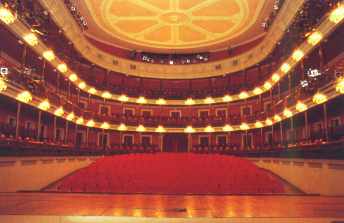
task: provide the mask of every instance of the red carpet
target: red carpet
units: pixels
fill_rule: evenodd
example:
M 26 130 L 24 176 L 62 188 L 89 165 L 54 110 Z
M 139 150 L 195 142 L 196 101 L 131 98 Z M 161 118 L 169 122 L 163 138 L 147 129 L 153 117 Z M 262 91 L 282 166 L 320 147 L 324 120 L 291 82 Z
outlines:
M 251 162 L 242 158 L 220 155 L 186 154 L 161 153 L 159 154 L 136 154 L 112 156 L 99 159 L 88 167 L 80 170 L 73 174 L 65 178 L 48 189 L 48 191 L 71 192 L 83 192 L 122 193 L 184 194 L 250 194 L 273 193 L 284 193 L 283 185 L 279 180 L 257 167 Z

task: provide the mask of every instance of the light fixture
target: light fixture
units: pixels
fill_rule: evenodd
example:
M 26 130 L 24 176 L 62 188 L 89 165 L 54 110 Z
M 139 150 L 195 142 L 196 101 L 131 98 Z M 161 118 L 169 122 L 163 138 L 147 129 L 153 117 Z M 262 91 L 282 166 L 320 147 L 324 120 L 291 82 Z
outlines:
M 244 91 L 240 93 L 238 97 L 241 99 L 245 99 L 249 97 L 249 94 L 245 91 Z
M 139 125 L 136 129 L 137 132 L 142 132 L 146 131 L 146 129 L 143 125 Z
M 330 21 L 337 24 L 338 23 L 344 18 L 344 5 L 340 5 L 340 6 L 333 10 L 330 15 L 329 18 Z
M 137 100 L 136 102 L 140 104 L 144 104 L 148 102 L 147 101 L 145 98 L 146 97 L 140 96 Z
M 84 121 L 83 117 L 79 117 L 76 121 L 76 124 L 81 125 L 85 122 Z
M 272 84 L 270 82 L 266 81 L 263 86 L 266 90 L 268 90 L 272 88 Z
M 280 75 L 278 73 L 274 73 L 271 78 L 274 83 L 278 82 L 280 79 Z
M 93 94 L 93 95 L 97 93 L 97 90 L 93 87 L 91 87 L 88 91 L 88 93 Z
M 253 94 L 255 95 L 259 95 L 263 93 L 263 91 L 260 87 L 256 87 L 255 89 L 254 87 Z
M 344 94 L 344 78 L 342 77 L 340 78 L 338 78 L 336 86 L 336 91 L 341 94 Z
M 74 81 L 78 80 L 78 76 L 74 73 L 69 76 L 69 80 L 72 82 L 76 82 Z
M 67 65 L 64 63 L 62 63 L 57 66 L 58 71 L 60 71 L 62 73 L 66 73 L 68 69 Z
M 129 100 L 128 96 L 127 96 L 123 94 L 119 96 L 118 99 L 119 101 L 123 102 L 127 102 Z
M 3 78 L 0 78 L 0 92 L 5 91 L 7 88 L 7 84 Z
M 186 105 L 194 105 L 195 103 L 195 102 L 192 98 L 188 98 L 185 102 Z
M 160 125 L 156 128 L 155 132 L 161 133 L 166 132 L 165 128 L 163 126 Z
M 243 123 L 240 125 L 240 129 L 243 130 L 248 130 L 249 128 L 248 124 L 247 123 Z
M 122 131 L 126 131 L 128 129 L 126 125 L 122 123 L 118 126 L 117 130 Z
M 86 83 L 84 82 L 80 82 L 78 85 L 79 88 L 81 89 L 85 89 L 86 87 Z
M 34 46 L 38 44 L 38 40 L 35 34 L 31 33 L 27 33 L 29 34 L 25 34 L 23 37 L 24 41 L 30 45 L 30 46 Z
M 215 131 L 215 130 L 212 126 L 208 125 L 210 126 L 205 127 L 204 132 L 210 133 Z
M 307 105 L 299 101 L 298 101 L 296 105 L 296 109 L 297 111 L 302 112 L 306 110 L 307 110 Z
M 95 122 L 91 119 L 92 120 L 87 121 L 86 126 L 89 127 L 93 128 L 95 126 Z
M 294 51 L 292 55 L 293 60 L 297 62 L 297 61 L 301 60 L 304 56 L 304 52 L 302 50 L 298 49 Z
M 313 33 L 307 38 L 307 42 L 312 45 L 314 46 L 320 42 L 323 37 L 323 35 L 319 32 L 317 31 Z
M 8 9 L 4 7 L 0 7 L 0 20 L 3 22 L 7 25 L 12 24 L 15 20 L 16 18 L 14 14 Z
M 225 125 L 222 129 L 224 130 L 222 131 L 229 132 L 234 130 L 233 127 L 227 124 L 228 125 Z
M 20 93 L 17 95 L 17 100 L 18 100 L 24 103 L 28 103 L 32 100 L 32 96 L 30 92 L 28 91 L 24 91 Z
M 165 105 L 166 104 L 166 100 L 162 98 L 159 98 L 156 102 L 156 104 L 161 105 Z
M 215 103 L 215 101 L 212 97 L 208 97 L 204 99 L 204 103 L 206 104 L 210 104 Z
M 313 97 L 313 102 L 316 104 L 321 104 L 327 101 L 327 96 L 321 93 L 316 93 Z
M 283 63 L 281 67 L 281 71 L 284 73 L 288 73 L 289 72 L 291 68 L 290 64 L 286 63 Z
M 263 123 L 259 121 L 258 120 L 255 124 L 255 127 L 258 128 L 262 128 L 263 127 Z
M 45 99 L 45 100 L 41 102 L 38 106 L 38 108 L 44 111 L 48 110 L 50 108 L 50 104 L 48 100 L 49 99 Z
M 66 118 L 68 121 L 72 121 L 75 117 L 75 114 L 72 112 L 68 114 Z
M 194 133 L 195 131 L 195 129 L 191 126 L 187 126 L 184 130 L 185 133 Z
M 265 124 L 269 126 L 271 126 L 273 123 L 274 122 L 270 119 L 268 117 L 265 121 Z
M 109 91 L 104 91 L 101 96 L 102 97 L 105 99 L 110 99 L 112 97 L 111 93 L 107 92 Z
M 105 122 L 103 122 L 100 127 L 101 128 L 106 130 L 110 128 L 110 127 L 109 123 Z
M 276 116 L 275 114 L 273 118 L 276 122 L 280 122 L 282 119 L 280 115 L 276 114 Z
M 288 118 L 289 118 L 293 115 L 292 111 L 286 108 L 285 108 L 283 112 L 283 115 Z
M 54 115 L 55 115 L 59 117 L 63 115 L 64 114 L 64 110 L 62 106 L 58 108 L 57 108 L 54 113 Z
M 42 56 L 48 61 L 53 61 L 55 59 L 55 55 L 53 51 L 51 50 L 47 50 L 43 52 Z
M 222 99 L 223 101 L 224 102 L 231 102 L 232 101 L 232 97 L 229 95 L 225 95 L 225 97 L 224 95 Z

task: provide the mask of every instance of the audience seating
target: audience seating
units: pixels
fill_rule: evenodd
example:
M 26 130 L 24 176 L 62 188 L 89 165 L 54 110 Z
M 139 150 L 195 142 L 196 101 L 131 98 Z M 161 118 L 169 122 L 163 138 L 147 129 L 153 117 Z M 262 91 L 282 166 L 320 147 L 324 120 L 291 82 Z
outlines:
M 284 187 L 280 180 L 259 168 L 249 161 L 238 157 L 218 155 L 192 154 L 158 153 L 156 154 L 135 154 L 111 156 L 98 159 L 95 163 L 68 176 L 46 190 L 58 192 L 77 192 L 100 193 L 126 193 L 181 194 L 239 194 L 284 193 Z

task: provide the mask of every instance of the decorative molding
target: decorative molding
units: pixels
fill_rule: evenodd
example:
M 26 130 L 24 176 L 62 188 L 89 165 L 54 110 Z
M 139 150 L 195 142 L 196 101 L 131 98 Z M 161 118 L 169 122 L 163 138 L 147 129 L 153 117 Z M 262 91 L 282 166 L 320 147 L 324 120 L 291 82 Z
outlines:
M 143 62 L 139 62 L 117 57 L 102 51 L 97 48 L 90 43 L 83 34 L 62 1 L 46 0 L 39 0 L 44 8 L 48 11 L 55 22 L 64 32 L 67 38 L 72 41 L 76 49 L 88 60 L 106 69 L 134 76 L 165 79 L 185 79 L 202 78 L 218 76 L 239 71 L 258 63 L 271 53 L 276 43 L 282 38 L 284 31 L 288 28 L 300 7 L 304 4 L 304 0 L 285 0 L 283 5 L 274 22 L 263 41 L 258 45 L 249 51 L 237 56 L 219 61 L 199 64 L 185 65 L 171 65 L 149 64 Z M 112 62 L 117 60 L 116 65 Z M 101 59 L 98 55 L 102 55 Z M 221 69 L 216 68 L 221 67 Z

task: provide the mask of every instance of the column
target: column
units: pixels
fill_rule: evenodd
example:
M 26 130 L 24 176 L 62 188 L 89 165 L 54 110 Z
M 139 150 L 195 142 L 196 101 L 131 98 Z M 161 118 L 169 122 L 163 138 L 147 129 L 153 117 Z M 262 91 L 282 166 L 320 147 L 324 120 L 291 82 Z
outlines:
M 159 141 L 160 145 L 159 145 L 161 153 L 162 151 L 163 153 L 163 135 L 162 132 L 159 136 Z
M 192 135 L 190 132 L 188 135 L 188 145 L 187 152 L 190 152 L 192 149 Z
M 119 149 L 121 152 L 122 148 L 122 133 L 120 130 L 119 135 Z
M 87 127 L 86 130 L 86 145 L 88 148 L 89 142 L 89 127 Z
M 37 133 L 36 140 L 39 141 L 40 141 L 41 136 L 40 138 L 41 132 L 41 120 L 42 112 L 40 109 L 38 112 L 38 120 L 37 129 Z
M 19 102 L 17 103 L 17 107 L 16 122 L 16 127 L 15 138 L 18 139 L 20 133 L 19 130 L 20 117 L 21 107 L 21 103 Z
M 282 122 L 281 120 L 279 124 L 280 126 L 280 143 L 282 146 L 283 142 L 283 129 Z
M 305 127 L 305 138 L 308 140 L 310 136 L 309 132 L 308 121 L 308 112 L 307 109 L 304 113 Z
M 56 142 L 56 130 L 57 120 L 56 116 L 54 116 L 53 125 L 53 141 Z
M 325 102 L 323 105 L 324 122 L 325 138 L 327 142 L 328 140 L 328 124 L 327 109 L 327 105 Z
M 275 145 L 274 144 L 274 124 L 271 125 L 272 139 L 271 146 Z
M 74 139 L 74 144 L 76 148 L 77 138 L 77 134 L 78 126 L 79 125 L 75 124 L 75 128 Z
M 294 126 L 293 117 L 290 117 L 291 131 L 291 139 L 292 143 L 295 143 L 295 137 Z
M 67 119 L 65 122 L 65 132 L 64 143 L 67 144 L 68 142 L 69 127 L 69 124 Z
M 260 128 L 260 137 L 261 139 L 260 140 L 261 144 L 260 142 L 261 146 L 261 149 L 263 149 L 264 143 L 263 130 L 263 128 Z
M 45 80 L 45 74 L 46 64 L 46 60 L 43 60 L 42 73 L 41 74 L 43 83 Z

